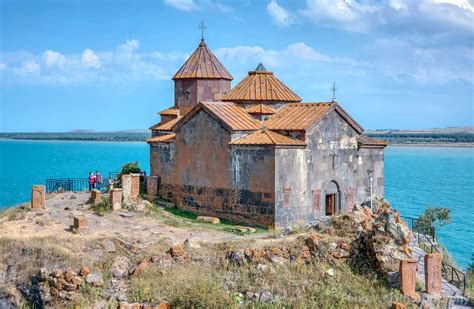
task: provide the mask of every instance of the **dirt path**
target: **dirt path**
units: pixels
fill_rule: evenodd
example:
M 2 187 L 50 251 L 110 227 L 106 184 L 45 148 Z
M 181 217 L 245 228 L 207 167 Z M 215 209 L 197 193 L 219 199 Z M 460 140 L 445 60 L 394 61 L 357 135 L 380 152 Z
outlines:
M 17 214 L 16 218 L 0 217 L 0 236 L 5 236 L 17 238 L 42 237 L 53 236 L 57 238 L 80 238 L 89 239 L 105 237 L 120 237 L 141 242 L 157 241 L 164 238 L 172 242 L 177 241 L 181 242 L 189 238 L 198 242 L 209 242 L 213 243 L 227 241 L 235 241 L 252 238 L 265 238 L 266 235 L 261 234 L 241 236 L 225 231 L 215 230 L 211 228 L 189 227 L 179 227 L 167 225 L 161 219 L 145 214 L 125 211 L 118 211 L 105 216 L 98 216 L 89 209 L 90 205 L 86 204 L 90 194 L 83 192 L 77 193 L 67 192 L 52 197 L 46 201 L 46 210 L 40 211 L 33 211 Z M 74 234 L 70 231 L 70 227 L 73 223 L 73 216 L 83 215 L 88 221 L 88 228 L 78 234 Z

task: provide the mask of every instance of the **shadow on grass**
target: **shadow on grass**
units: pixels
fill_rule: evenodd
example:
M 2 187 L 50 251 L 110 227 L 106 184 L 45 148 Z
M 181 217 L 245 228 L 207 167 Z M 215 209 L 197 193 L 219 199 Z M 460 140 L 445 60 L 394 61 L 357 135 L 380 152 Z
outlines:
M 200 227 L 213 229 L 218 230 L 223 230 L 231 233 L 238 234 L 251 234 L 249 233 L 240 233 L 235 227 L 243 225 L 237 223 L 226 219 L 220 219 L 220 224 L 213 224 L 198 222 L 197 219 L 198 215 L 190 211 L 182 210 L 176 207 L 172 208 L 166 208 L 156 207 L 151 211 L 157 215 L 162 215 L 165 224 L 178 227 Z M 255 227 L 256 231 L 255 233 L 266 233 L 270 230 L 259 227 Z

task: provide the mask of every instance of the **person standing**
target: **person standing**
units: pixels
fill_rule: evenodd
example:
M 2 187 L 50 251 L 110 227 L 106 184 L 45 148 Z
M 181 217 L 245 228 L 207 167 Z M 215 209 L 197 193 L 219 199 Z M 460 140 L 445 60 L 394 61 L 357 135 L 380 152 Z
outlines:
M 94 189 L 95 181 L 95 177 L 92 171 L 91 173 L 90 171 L 88 179 L 89 185 L 89 191 L 92 191 Z
M 112 190 L 114 186 L 114 181 L 112 177 L 113 176 L 109 176 L 108 181 L 108 191 Z
M 96 171 L 95 179 L 96 189 L 97 189 L 101 190 L 102 186 L 103 178 L 100 172 L 98 171 Z

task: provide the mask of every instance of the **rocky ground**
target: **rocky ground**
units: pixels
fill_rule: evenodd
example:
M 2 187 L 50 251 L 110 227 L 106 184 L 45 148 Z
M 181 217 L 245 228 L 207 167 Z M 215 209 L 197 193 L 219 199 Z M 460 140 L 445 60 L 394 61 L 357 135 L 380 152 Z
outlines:
M 85 193 L 66 193 L 53 196 L 47 201 L 46 210 L 36 212 L 16 210 L 0 215 L 0 282 L 0 307 L 33 304 L 37 307 L 69 307 L 77 305 L 87 308 L 127 308 L 253 307 L 386 308 L 396 301 L 415 307 L 420 305 L 401 295 L 394 282 L 390 283 L 397 271 L 399 260 L 413 256 L 410 246 L 411 232 L 387 203 L 380 203 L 375 214 L 366 208 L 358 208 L 353 212 L 289 230 L 260 232 L 253 234 L 239 235 L 229 232 L 220 224 L 201 224 L 154 207 L 150 211 L 146 203 L 129 211 L 123 210 L 100 216 L 95 214 L 87 203 L 89 195 Z M 88 227 L 78 232 L 71 229 L 73 216 L 84 215 L 88 221 Z

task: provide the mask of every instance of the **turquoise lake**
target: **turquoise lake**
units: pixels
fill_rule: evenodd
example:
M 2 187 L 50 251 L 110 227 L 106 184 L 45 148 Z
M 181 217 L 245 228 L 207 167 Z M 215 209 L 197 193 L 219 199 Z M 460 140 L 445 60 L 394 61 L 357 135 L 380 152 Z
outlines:
M 474 197 L 474 148 L 424 147 L 387 147 L 385 154 L 385 193 L 392 206 L 400 211 L 403 216 L 418 217 L 427 206 L 449 207 L 452 211 L 452 224 L 437 229 L 442 243 L 448 248 L 458 265 L 464 268 L 469 264 L 474 248 Z M 138 161 L 141 167 L 149 173 L 149 159 L 148 144 L 142 143 L 29 141 L 0 140 L 0 209 L 29 200 L 32 184 L 43 184 L 46 178 L 76 177 L 83 178 L 87 177 L 89 171 L 100 170 L 105 177 L 110 172 L 120 171 L 121 164 L 132 161 Z

